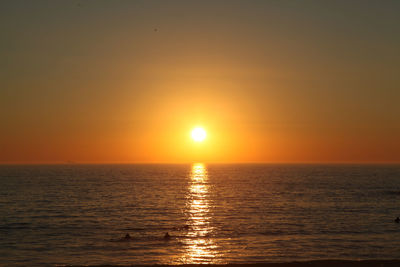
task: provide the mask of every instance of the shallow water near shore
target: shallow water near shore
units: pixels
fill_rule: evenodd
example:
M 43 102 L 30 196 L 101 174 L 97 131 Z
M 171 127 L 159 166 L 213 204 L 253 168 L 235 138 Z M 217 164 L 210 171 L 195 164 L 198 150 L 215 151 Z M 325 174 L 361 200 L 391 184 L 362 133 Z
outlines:
M 212 263 L 217 264 L 303 261 L 329 259 L 363 260 L 374 259 L 400 259 L 400 225 L 393 221 L 400 214 L 400 165 L 269 165 L 255 164 L 209 165 L 198 163 L 189 165 L 21 165 L 0 166 L 0 263 L 6 265 L 101 265 Z M 163 239 L 166 232 L 172 235 L 170 239 Z M 128 232 L 132 239 L 123 238 Z

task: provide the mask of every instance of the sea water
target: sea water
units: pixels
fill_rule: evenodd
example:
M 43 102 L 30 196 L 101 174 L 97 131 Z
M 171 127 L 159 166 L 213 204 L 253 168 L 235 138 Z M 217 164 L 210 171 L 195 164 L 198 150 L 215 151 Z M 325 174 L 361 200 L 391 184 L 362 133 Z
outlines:
M 324 259 L 400 259 L 400 224 L 394 222 L 395 217 L 400 216 L 400 165 L 259 165 L 255 164 L 211 165 L 197 163 L 184 165 L 4 165 L 0 166 L 0 265 L 101 265 L 212 263 L 247 263 L 301 261 Z M 132 239 L 123 239 L 128 232 Z M 163 238 L 168 231 L 171 239 Z

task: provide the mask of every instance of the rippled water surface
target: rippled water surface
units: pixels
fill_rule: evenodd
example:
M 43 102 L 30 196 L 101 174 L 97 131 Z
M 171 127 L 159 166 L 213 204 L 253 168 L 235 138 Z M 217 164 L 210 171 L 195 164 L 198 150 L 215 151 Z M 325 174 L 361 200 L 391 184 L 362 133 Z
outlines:
M 200 163 L 191 165 L 94 165 L 0 166 L 0 265 L 32 265 L 165 264 L 198 263 L 244 263 L 323 259 L 400 259 L 400 225 L 393 221 L 400 213 L 400 165 L 386 165 L 205 165 Z M 172 236 L 169 240 L 163 238 L 166 231 Z M 128 232 L 132 238 L 127 240 L 123 238 Z

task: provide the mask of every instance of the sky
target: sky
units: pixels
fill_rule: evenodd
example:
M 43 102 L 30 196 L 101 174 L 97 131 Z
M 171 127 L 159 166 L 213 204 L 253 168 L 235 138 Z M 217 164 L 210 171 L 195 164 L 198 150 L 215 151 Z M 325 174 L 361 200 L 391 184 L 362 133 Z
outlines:
M 163 1 L 13 1 L 0 1 L 0 163 L 159 163 L 216 162 L 314 163 L 318 162 L 371 163 L 400 162 L 400 1 Z M 200 143 L 193 142 L 189 132 L 196 126 L 202 126 L 207 132 L 207 139 Z

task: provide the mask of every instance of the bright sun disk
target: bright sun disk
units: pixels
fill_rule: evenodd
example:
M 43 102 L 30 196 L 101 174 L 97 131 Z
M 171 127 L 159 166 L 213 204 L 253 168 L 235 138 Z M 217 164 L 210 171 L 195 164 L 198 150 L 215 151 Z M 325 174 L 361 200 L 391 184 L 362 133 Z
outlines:
M 203 128 L 199 127 L 197 127 L 192 130 L 191 135 L 194 141 L 198 142 L 202 142 L 206 137 L 206 132 Z

